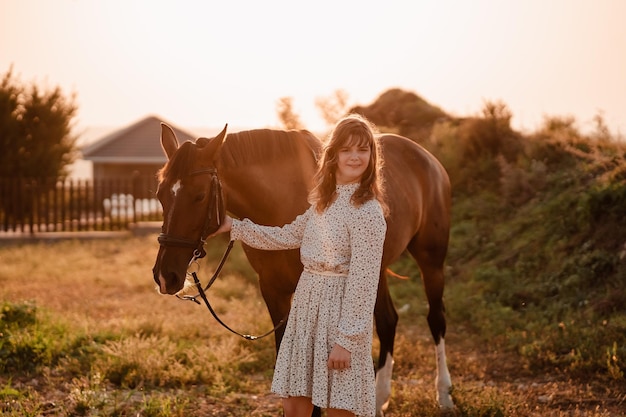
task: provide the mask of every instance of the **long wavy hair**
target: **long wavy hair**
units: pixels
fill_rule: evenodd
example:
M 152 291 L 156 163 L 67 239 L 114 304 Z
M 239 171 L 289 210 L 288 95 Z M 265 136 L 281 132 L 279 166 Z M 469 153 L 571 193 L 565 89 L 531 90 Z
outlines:
M 357 207 L 372 199 L 378 200 L 386 216 L 389 212 L 385 200 L 384 186 L 380 172 L 383 165 L 379 142 L 375 126 L 363 116 L 356 114 L 349 114 L 337 122 L 327 142 L 324 147 L 318 170 L 314 177 L 314 187 L 310 194 L 310 200 L 318 212 L 322 212 L 330 206 L 336 197 L 336 172 L 338 164 L 338 152 L 341 147 L 362 146 L 369 146 L 371 150 L 369 164 L 361 178 L 359 187 L 351 197 L 351 202 Z

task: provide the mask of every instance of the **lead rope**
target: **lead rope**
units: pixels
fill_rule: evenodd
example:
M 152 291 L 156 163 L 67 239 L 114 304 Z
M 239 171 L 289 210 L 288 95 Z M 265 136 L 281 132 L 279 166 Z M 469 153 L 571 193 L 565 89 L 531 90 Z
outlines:
M 287 318 L 282 319 L 274 328 L 265 333 L 261 335 L 256 336 L 248 334 L 243 334 L 238 332 L 234 330 L 221 320 L 215 312 L 210 304 L 203 288 L 197 276 L 196 272 L 192 272 L 192 276 L 197 287 L 200 295 L 205 304 L 212 315 L 218 323 L 222 325 L 226 329 L 235 334 L 247 340 L 251 341 L 263 338 L 275 332 L 279 327 L 283 325 Z
M 192 272 L 191 275 L 198 290 L 198 294 L 194 296 L 177 296 L 179 299 L 192 301 L 200 305 L 201 304 L 197 297 L 200 296 L 209 311 L 216 321 L 226 329 L 235 334 L 247 340 L 251 340 L 251 341 L 263 338 L 273 333 L 285 323 L 287 319 L 287 316 L 280 321 L 274 328 L 263 334 L 258 336 L 240 333 L 234 330 L 221 320 L 212 307 L 206 295 L 206 291 L 211 287 L 219 275 L 234 244 L 234 240 L 231 240 L 221 259 L 219 264 L 213 275 L 205 287 L 203 288 L 196 272 Z M 195 252 L 194 257 L 190 263 L 190 265 L 197 260 Z

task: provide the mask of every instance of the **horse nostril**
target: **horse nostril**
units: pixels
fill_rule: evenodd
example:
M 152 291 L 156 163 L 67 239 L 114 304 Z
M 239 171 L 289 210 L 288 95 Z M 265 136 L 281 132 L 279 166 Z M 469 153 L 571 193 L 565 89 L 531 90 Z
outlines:
M 161 271 L 155 271 L 153 278 L 157 286 L 160 293 L 164 295 L 167 294 L 172 295 L 179 291 L 183 286 L 180 282 L 179 276 L 174 272 L 166 274 Z
M 153 271 L 153 279 L 157 286 L 161 287 L 161 274 L 160 269 L 156 268 L 154 268 Z
M 167 281 L 159 269 L 155 268 L 154 270 L 153 268 L 153 279 L 158 289 L 161 294 L 166 294 L 167 292 Z

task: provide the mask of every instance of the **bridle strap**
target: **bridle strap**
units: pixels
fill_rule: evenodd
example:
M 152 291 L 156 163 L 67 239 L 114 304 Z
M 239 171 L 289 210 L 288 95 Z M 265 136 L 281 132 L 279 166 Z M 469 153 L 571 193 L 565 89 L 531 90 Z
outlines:
M 158 241 L 161 246 L 168 246 L 185 247 L 196 248 L 199 242 L 189 239 L 176 237 L 162 233 L 160 233 L 158 237 Z
M 204 249 L 204 245 L 208 236 L 219 228 L 222 222 L 224 214 L 223 209 L 224 203 L 222 194 L 221 183 L 219 179 L 215 168 L 207 168 L 188 174 L 188 176 L 193 176 L 207 174 L 211 174 L 211 193 L 214 200 L 214 204 L 216 224 L 214 227 L 210 224 L 212 218 L 210 211 L 204 221 L 204 223 L 199 240 L 195 240 L 169 235 L 165 233 L 160 233 L 157 239 L 161 246 L 171 246 L 195 249 L 194 256 L 196 259 L 204 257 L 206 253 Z M 209 212 L 213 206 L 209 203 Z

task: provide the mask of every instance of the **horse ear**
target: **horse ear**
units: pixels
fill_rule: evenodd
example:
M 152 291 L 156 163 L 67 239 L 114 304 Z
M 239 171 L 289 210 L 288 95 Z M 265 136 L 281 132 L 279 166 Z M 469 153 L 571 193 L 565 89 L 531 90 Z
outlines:
M 226 136 L 227 124 L 222 131 L 216 136 L 210 139 L 204 138 L 198 138 L 195 143 L 202 153 L 205 160 L 211 160 L 214 164 L 218 161 L 222 145 L 223 145 Z
M 225 124 L 225 126 L 221 132 L 213 139 L 219 142 L 223 142 L 226 136 L 226 132 L 227 130 L 228 124 Z
M 178 141 L 174 132 L 167 124 L 161 122 L 161 146 L 169 160 L 178 149 L 179 145 Z
M 217 161 L 218 156 L 224 141 L 226 137 L 226 134 L 228 125 L 226 122 L 225 126 L 221 132 L 213 139 L 212 138 L 212 143 L 215 143 L 217 148 L 214 154 L 213 158 L 214 162 Z

